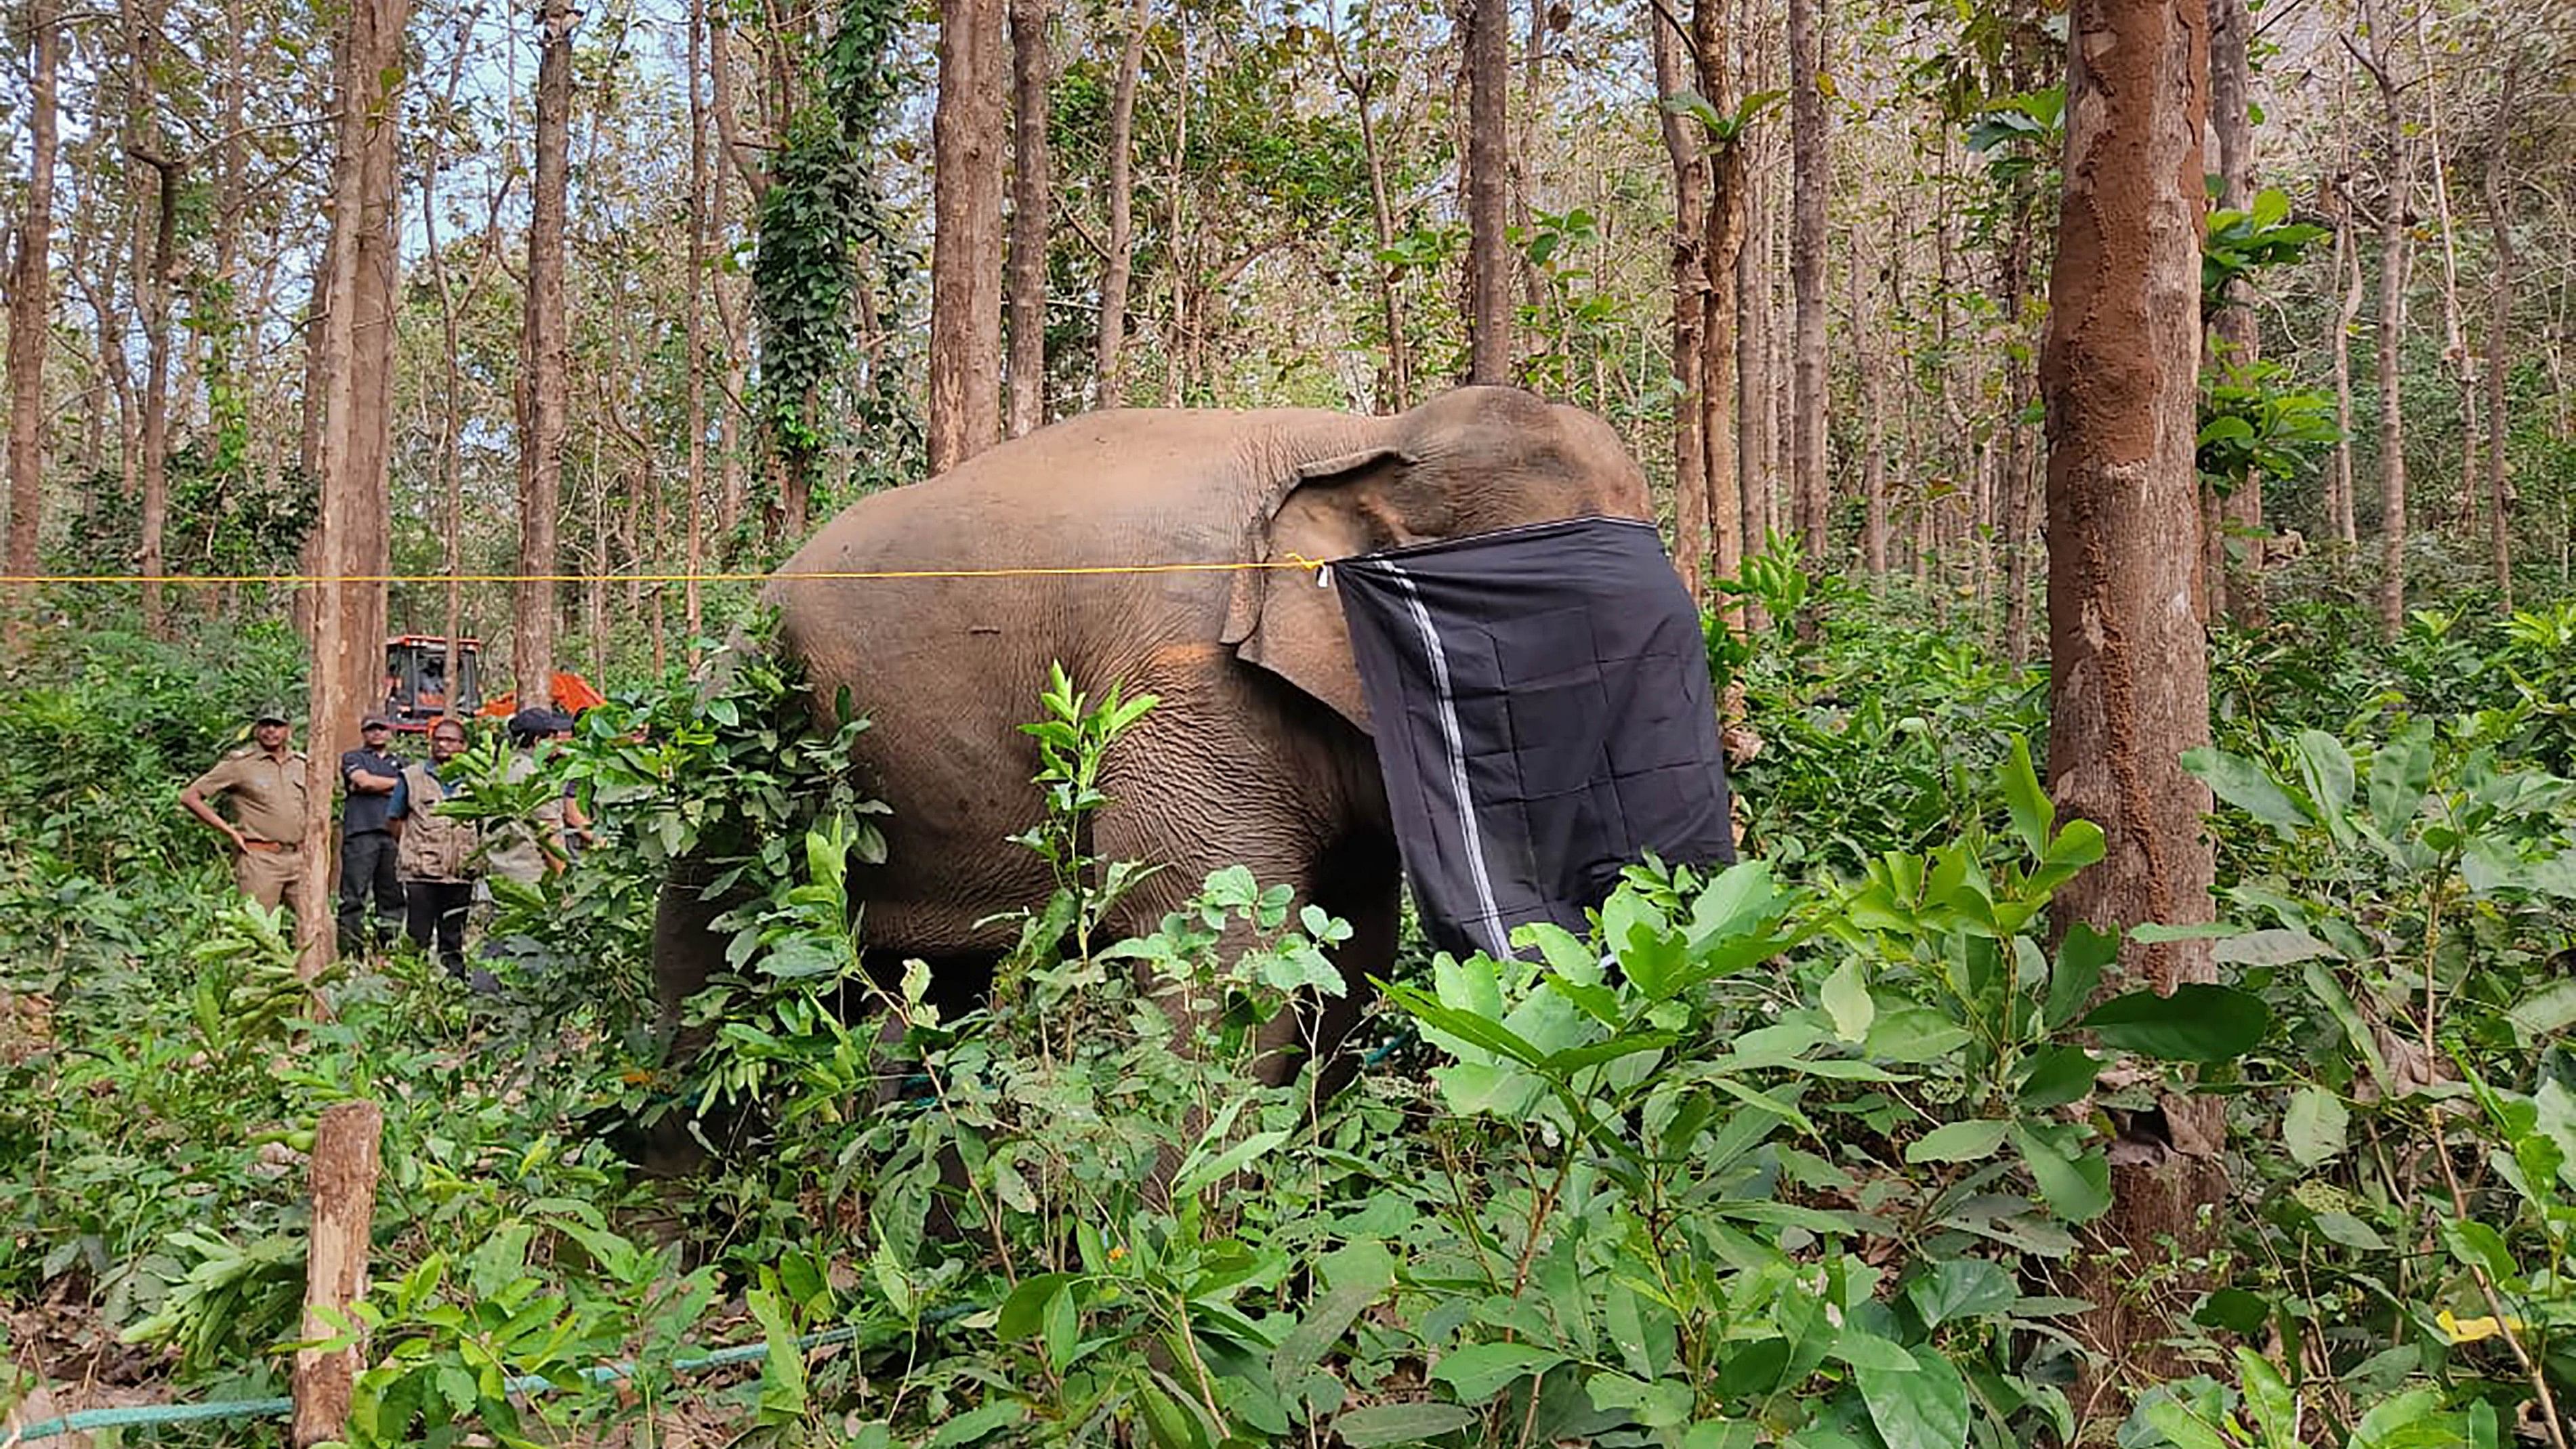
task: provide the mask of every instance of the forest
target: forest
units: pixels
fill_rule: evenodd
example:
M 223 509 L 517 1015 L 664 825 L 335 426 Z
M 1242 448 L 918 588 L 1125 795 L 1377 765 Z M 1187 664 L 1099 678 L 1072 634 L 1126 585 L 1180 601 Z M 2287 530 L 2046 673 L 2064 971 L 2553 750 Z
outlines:
M 2505 0 L 1380 0 L 8 0 L 0 89 L 9 428 L 0 605 L 0 1445 L 1374 1445 L 2569 1449 L 2576 1412 L 2576 10 Z M 1491 952 L 1443 938 L 1412 851 L 1309 835 L 1386 801 L 1339 612 L 1355 562 L 1600 512 L 1651 521 L 1731 788 L 1736 860 L 1636 857 L 1571 925 L 1523 924 Z M 1502 513 L 1490 481 L 1564 470 L 1594 436 L 1616 441 L 1581 503 Z M 1180 473 L 1269 469 L 1242 547 Z M 1324 754 L 1235 754 L 1248 689 Z M 375 795 L 393 906 L 339 880 Z M 986 943 L 965 996 L 938 932 Z M 1471 480 L 1424 504 L 1461 435 Z M 941 928 L 907 888 L 972 907 Z M 1200 608 L 1224 633 L 1123 608 Z

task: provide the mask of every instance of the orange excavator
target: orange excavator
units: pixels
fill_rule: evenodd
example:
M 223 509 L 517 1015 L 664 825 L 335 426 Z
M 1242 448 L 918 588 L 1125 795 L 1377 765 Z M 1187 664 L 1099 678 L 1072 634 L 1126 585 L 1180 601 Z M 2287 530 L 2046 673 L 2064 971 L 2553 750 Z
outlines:
M 516 692 L 505 692 L 487 701 L 480 697 L 479 672 L 480 641 L 467 637 L 451 641 L 439 636 L 402 635 L 387 640 L 384 711 L 397 732 L 424 733 L 441 717 L 451 714 L 505 719 L 517 710 Z M 604 702 L 604 696 L 578 672 L 556 671 L 551 678 L 552 706 L 573 716 Z

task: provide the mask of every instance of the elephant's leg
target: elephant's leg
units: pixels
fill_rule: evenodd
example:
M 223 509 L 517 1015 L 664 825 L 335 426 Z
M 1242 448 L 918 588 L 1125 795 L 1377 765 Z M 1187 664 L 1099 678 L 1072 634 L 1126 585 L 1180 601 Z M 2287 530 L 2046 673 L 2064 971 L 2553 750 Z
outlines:
M 1306 1059 L 1313 1063 L 1309 1100 L 1320 1105 L 1355 1078 L 1361 1063 L 1346 1047 L 1374 992 L 1370 978 L 1384 979 L 1393 968 L 1402 917 L 1400 863 L 1393 841 L 1371 831 L 1326 852 L 1316 865 L 1313 894 L 1316 905 L 1350 925 L 1352 934 L 1333 954 L 1346 988 L 1340 997 L 1319 996 L 1302 1007 L 1296 1027 Z
M 706 889 L 717 873 L 706 861 L 687 857 L 676 863 L 657 893 L 652 950 L 653 974 L 662 1030 L 667 1039 L 666 1060 L 683 1069 L 712 1039 L 714 1029 L 705 1025 L 690 1026 L 684 1019 L 685 1002 L 704 987 L 724 962 L 725 938 L 713 928 L 717 919 L 740 903 L 741 893 L 721 893 L 709 900 Z M 675 1105 L 643 1132 L 636 1158 L 640 1166 L 653 1175 L 682 1175 L 703 1166 L 707 1154 L 689 1119 Z

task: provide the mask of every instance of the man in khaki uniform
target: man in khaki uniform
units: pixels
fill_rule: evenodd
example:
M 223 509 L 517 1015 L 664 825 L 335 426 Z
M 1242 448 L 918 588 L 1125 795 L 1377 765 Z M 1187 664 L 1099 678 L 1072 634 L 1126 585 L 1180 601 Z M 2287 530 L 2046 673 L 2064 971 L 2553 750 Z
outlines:
M 253 721 L 253 744 L 231 753 L 180 792 L 181 807 L 227 837 L 235 851 L 234 872 L 238 888 L 265 907 L 274 908 L 286 899 L 304 871 L 301 844 L 306 818 L 306 755 L 290 746 L 291 727 L 282 709 L 274 705 L 262 708 Z M 210 801 L 230 797 L 234 820 L 219 815 Z

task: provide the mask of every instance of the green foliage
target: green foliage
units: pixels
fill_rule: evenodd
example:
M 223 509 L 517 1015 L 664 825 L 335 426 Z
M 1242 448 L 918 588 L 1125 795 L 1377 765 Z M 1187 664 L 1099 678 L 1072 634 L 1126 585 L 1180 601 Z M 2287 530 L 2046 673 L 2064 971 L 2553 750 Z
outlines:
M 2290 202 L 2286 194 L 2275 188 L 2261 189 L 2246 210 L 2219 208 L 2210 213 L 2202 246 L 2201 283 L 2203 312 L 2208 314 L 2224 304 L 2234 283 L 2259 271 L 2298 262 L 2316 242 L 2333 234 L 2327 227 L 2289 220 Z
M 1729 770 L 1748 825 L 1747 847 L 1785 868 L 1854 871 L 1885 848 L 1920 851 L 2002 816 L 2002 803 L 1979 783 L 1997 778 L 2013 738 L 2044 734 L 2045 680 L 2010 669 L 1981 646 L 1933 623 L 1921 601 L 1898 594 L 1865 595 L 1841 577 L 1807 575 L 1791 542 L 1775 538 L 1763 553 L 1748 556 L 1738 579 L 1718 581 L 1721 592 L 1760 604 L 1771 623 L 1767 631 L 1737 635 L 1714 613 L 1705 620 L 1712 674 L 1720 690 L 1740 683 L 1746 696 L 1745 722 L 1762 741 L 1759 753 Z
M 2340 438 L 2332 393 L 2287 386 L 2291 373 L 2277 362 L 2258 360 L 2203 373 L 2195 463 L 2202 478 L 2223 495 L 2244 484 L 2291 479 L 2312 463 L 2318 452 Z

